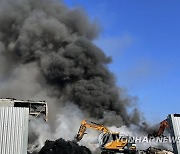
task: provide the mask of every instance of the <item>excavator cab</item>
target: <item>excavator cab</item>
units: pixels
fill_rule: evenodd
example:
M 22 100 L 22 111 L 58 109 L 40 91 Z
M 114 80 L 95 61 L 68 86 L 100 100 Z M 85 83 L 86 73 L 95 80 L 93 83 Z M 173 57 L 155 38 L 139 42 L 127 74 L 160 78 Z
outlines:
M 99 136 L 98 140 L 100 145 L 103 146 L 107 143 L 110 142 L 114 141 L 119 140 L 120 136 L 119 133 L 115 133 L 109 134 L 111 133 L 107 134 L 109 133 L 101 133 Z
M 112 135 L 113 142 L 114 141 L 119 139 L 119 133 L 114 133 L 110 134 Z
M 101 154 L 109 154 L 124 153 L 135 154 L 136 152 L 136 145 L 134 141 L 132 139 L 132 142 L 129 142 L 129 137 L 124 135 L 122 135 L 119 133 L 115 133 L 109 134 L 105 133 L 101 133 L 99 136 L 98 140 L 101 148 Z

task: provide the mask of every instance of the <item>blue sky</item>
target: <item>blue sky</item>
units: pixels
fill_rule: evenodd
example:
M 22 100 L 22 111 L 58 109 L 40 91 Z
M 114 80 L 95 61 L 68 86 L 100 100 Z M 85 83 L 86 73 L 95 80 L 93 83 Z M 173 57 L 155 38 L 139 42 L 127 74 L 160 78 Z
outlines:
M 128 93 L 133 96 L 139 96 L 138 105 L 141 110 L 149 121 L 153 123 L 157 123 L 166 118 L 169 113 L 180 113 L 180 8 L 180 1 L 176 0 L 101 0 L 63 0 L 70 7 L 81 7 L 84 9 L 91 20 L 97 20 L 102 28 L 102 32 L 95 42 L 100 48 L 102 48 L 107 55 L 112 56 L 113 62 L 109 66 L 110 70 L 115 74 L 118 85 L 127 89 Z

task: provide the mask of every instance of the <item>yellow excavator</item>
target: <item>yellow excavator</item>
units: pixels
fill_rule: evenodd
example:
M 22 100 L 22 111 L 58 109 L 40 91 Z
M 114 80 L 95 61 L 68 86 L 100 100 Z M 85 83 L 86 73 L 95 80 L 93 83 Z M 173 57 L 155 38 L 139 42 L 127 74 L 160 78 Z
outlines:
M 80 141 L 86 133 L 86 129 L 89 128 L 97 130 L 102 132 L 99 137 L 99 141 L 101 150 L 101 154 L 116 154 L 120 153 L 135 154 L 136 152 L 136 145 L 134 141 L 132 139 L 130 143 L 130 137 L 123 135 L 119 133 L 110 131 L 108 128 L 103 125 L 92 122 L 91 121 L 83 120 L 81 123 L 79 130 L 75 138 L 77 140 L 75 141 Z
M 148 134 L 148 138 L 153 137 L 163 137 L 164 135 L 163 134 L 166 128 L 169 128 L 169 124 L 166 118 L 165 120 L 164 120 L 161 122 L 160 123 L 159 129 L 156 131 L 152 133 L 154 134 Z

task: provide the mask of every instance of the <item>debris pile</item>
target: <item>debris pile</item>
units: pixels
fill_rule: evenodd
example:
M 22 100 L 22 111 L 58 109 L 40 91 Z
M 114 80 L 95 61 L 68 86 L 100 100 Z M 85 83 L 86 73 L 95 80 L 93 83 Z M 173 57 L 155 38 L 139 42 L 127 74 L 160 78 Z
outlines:
M 148 149 L 144 150 L 140 150 L 139 149 L 138 154 L 173 154 L 173 152 L 169 150 L 161 149 L 162 148 L 149 147 Z
M 39 154 L 91 154 L 91 151 L 87 148 L 84 146 L 80 146 L 74 141 L 65 141 L 65 140 L 61 138 L 60 139 L 53 141 L 49 141 L 48 139 L 45 143 L 44 147 L 40 150 Z

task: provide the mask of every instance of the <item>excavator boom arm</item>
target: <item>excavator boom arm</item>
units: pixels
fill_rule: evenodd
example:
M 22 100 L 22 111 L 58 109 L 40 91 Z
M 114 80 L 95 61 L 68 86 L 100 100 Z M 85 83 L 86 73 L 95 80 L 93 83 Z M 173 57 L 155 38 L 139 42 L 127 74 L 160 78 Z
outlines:
M 79 129 L 78 134 L 76 136 L 76 140 L 79 141 L 83 138 L 84 135 L 87 128 L 95 129 L 96 130 L 107 133 L 110 133 L 110 130 L 106 127 L 102 125 L 94 123 L 95 122 L 88 122 L 87 120 L 83 120 L 81 123 L 81 125 Z
M 158 132 L 157 130 L 156 132 L 152 134 L 148 134 L 149 137 L 153 137 L 151 136 L 156 137 L 162 136 L 166 128 L 170 127 L 169 126 L 167 119 L 163 120 L 160 124 L 160 128 L 159 126 Z
M 161 122 L 160 125 L 159 129 L 157 133 L 157 136 L 160 136 L 164 133 L 165 129 L 169 127 L 169 125 L 167 121 L 168 120 L 165 120 Z

